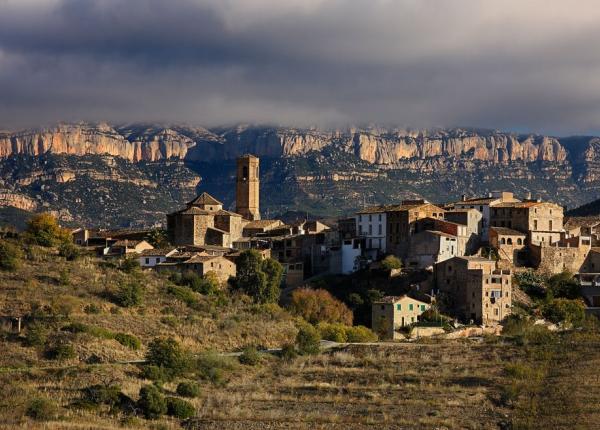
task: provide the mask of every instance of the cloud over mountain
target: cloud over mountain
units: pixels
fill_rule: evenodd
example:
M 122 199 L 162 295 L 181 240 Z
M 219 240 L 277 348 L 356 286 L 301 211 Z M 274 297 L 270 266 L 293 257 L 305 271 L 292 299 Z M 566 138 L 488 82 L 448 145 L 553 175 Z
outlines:
M 239 121 L 329 125 L 371 122 L 403 124 L 419 127 L 467 125 L 555 133 L 596 132 L 600 130 L 600 52 L 596 46 L 600 36 L 600 10 L 594 0 L 560 2 L 507 0 L 502 2 L 411 0 L 256 0 L 0 0 L 0 122 L 8 128 L 58 120 L 179 121 L 208 125 Z

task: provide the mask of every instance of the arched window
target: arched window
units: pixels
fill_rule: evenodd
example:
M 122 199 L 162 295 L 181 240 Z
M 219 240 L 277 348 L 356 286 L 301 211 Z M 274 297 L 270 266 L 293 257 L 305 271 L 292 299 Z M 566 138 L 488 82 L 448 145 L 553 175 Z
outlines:
M 503 237 L 500 241 L 500 244 L 504 245 L 505 243 L 506 245 L 506 241 Z
M 511 245 L 513 244 L 512 239 L 513 238 L 508 238 L 507 241 L 508 244 Z
M 248 177 L 248 168 L 249 167 L 245 166 L 243 168 L 243 174 L 242 172 L 243 179 L 247 179 Z
M 517 245 L 522 245 L 522 240 L 523 239 L 519 238 L 517 240 Z

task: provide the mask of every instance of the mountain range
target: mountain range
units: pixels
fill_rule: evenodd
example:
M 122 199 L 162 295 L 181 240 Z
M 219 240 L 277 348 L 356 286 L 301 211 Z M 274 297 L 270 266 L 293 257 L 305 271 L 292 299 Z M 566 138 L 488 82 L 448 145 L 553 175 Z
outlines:
M 235 158 L 246 152 L 261 157 L 261 204 L 264 218 L 291 211 L 322 216 L 347 214 L 364 205 L 395 201 L 405 198 L 423 197 L 435 202 L 457 199 L 462 195 L 480 195 L 496 189 L 511 189 L 522 195 L 528 193 L 557 202 L 571 208 L 600 198 L 600 137 L 559 137 L 464 128 L 419 130 L 396 127 L 350 127 L 343 129 L 296 128 L 253 125 L 207 128 L 182 125 L 142 124 L 72 123 L 13 132 L 0 132 L 0 205 L 26 211 L 51 210 L 67 223 L 112 226 L 146 226 L 164 222 L 164 214 L 179 207 L 201 190 L 209 192 L 233 209 L 235 177 Z

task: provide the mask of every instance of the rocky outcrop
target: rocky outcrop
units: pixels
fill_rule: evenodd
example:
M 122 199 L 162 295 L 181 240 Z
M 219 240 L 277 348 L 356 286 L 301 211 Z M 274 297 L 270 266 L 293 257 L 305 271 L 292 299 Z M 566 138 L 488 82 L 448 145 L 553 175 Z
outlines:
M 331 147 L 352 154 L 365 162 L 381 165 L 392 165 L 400 160 L 417 158 L 426 159 L 437 157 L 462 158 L 499 163 L 515 161 L 565 161 L 568 153 L 557 138 L 541 136 L 526 136 L 490 131 L 476 131 L 459 129 L 423 131 L 371 128 L 367 129 L 327 130 L 239 126 L 211 131 L 198 127 L 143 125 L 129 125 L 114 127 L 104 123 L 95 125 L 81 124 L 62 124 L 52 128 L 0 135 L 0 158 L 20 154 L 38 156 L 45 153 L 78 155 L 97 154 L 116 156 L 132 162 L 146 161 L 151 162 L 168 159 L 186 159 L 198 161 L 214 161 L 234 158 L 243 153 L 253 153 L 263 157 L 291 157 L 304 155 Z

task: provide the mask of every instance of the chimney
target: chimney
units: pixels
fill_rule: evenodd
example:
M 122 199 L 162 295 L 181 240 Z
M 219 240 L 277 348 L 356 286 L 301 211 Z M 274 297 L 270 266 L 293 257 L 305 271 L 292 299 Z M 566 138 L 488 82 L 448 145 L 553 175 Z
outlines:
M 530 200 L 532 199 L 532 195 L 531 192 L 527 192 L 525 199 L 526 200 Z
M 461 199 L 463 202 L 466 201 L 466 194 L 462 194 Z
M 492 198 L 493 197 L 493 193 L 491 192 L 488 193 L 488 198 Z

